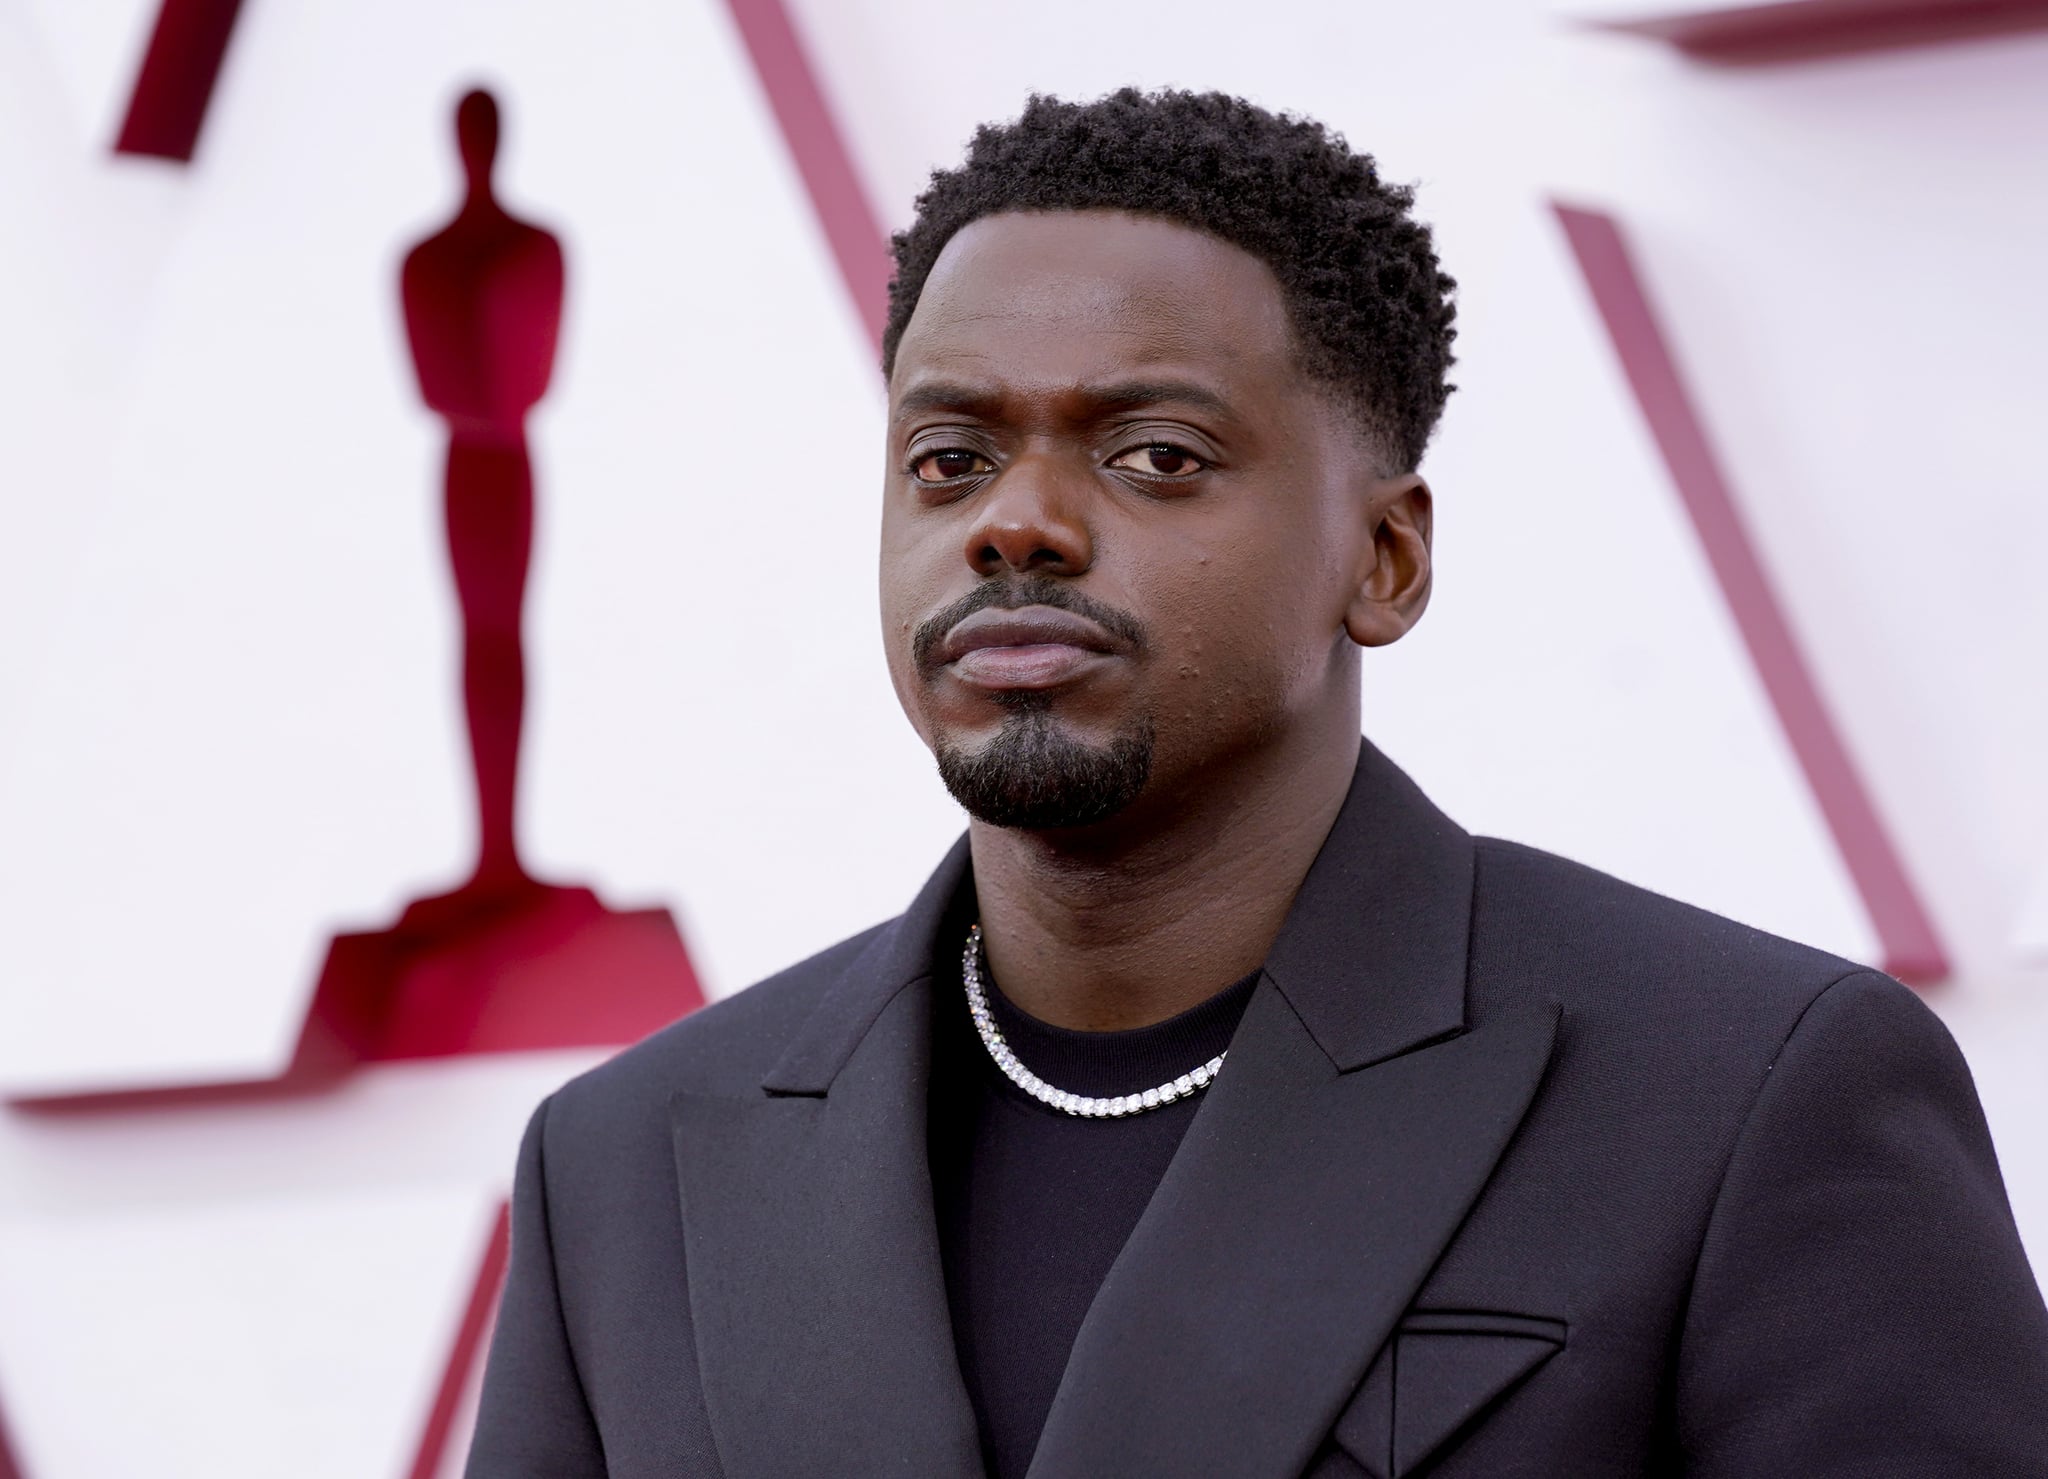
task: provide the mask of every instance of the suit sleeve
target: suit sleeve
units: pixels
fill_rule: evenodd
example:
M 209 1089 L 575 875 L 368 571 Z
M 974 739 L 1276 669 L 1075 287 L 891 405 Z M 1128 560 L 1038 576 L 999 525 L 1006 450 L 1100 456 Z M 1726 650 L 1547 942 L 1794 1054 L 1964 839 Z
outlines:
M 1967 1065 L 1944 1027 L 1909 991 L 1883 975 L 1860 973 L 1835 982 L 1811 1004 L 1773 1062 L 1732 1156 L 1698 1261 L 1678 1359 L 1677 1419 L 1688 1475 L 1711 1479 L 1783 1474 L 1808 1478 L 1971 1475 L 1976 1479 L 2040 1479 L 2048 1474 L 2048 1315 L 2019 1239 Z
M 605 1479 L 606 1469 L 600 1438 L 577 1373 L 562 1314 L 550 1233 L 544 1151 L 548 1102 L 543 1102 L 529 1123 L 521 1145 L 512 1198 L 510 1266 L 488 1358 L 476 1432 L 465 1471 L 466 1479 Z

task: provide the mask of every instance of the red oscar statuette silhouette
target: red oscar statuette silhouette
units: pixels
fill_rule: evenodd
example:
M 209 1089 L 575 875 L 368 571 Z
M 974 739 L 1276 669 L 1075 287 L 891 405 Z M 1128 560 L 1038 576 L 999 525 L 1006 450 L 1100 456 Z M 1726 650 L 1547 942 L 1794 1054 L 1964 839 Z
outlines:
M 401 278 L 403 306 L 422 398 L 448 425 L 445 512 L 449 556 L 462 622 L 462 684 L 475 786 L 479 842 L 474 874 L 452 893 L 416 901 L 389 932 L 336 938 L 323 984 L 337 987 L 336 1045 L 347 1057 L 385 1058 L 630 1042 L 700 1003 L 699 990 L 671 916 L 663 909 L 614 913 L 587 888 L 546 884 L 531 878 L 518 855 L 515 812 L 525 682 L 521 616 L 534 531 L 534 483 L 524 418 L 547 392 L 565 297 L 563 252 L 555 236 L 506 212 L 491 189 L 500 117 L 490 94 L 474 90 L 458 104 L 456 133 L 467 182 L 464 200 L 450 223 L 409 252 Z
M 491 95 L 473 90 L 458 104 L 456 131 L 468 187 L 453 220 L 409 252 L 401 277 L 403 305 L 422 398 L 448 425 L 445 525 L 462 631 L 462 687 L 474 775 L 479 841 L 474 874 L 453 892 L 413 902 L 390 930 L 334 937 L 291 1065 L 267 1080 L 51 1096 L 29 1101 L 49 1108 L 126 1105 L 142 1100 L 206 1099 L 321 1087 L 366 1062 L 472 1053 L 627 1044 L 701 1004 L 700 988 L 668 910 L 610 911 L 589 888 L 542 883 L 529 875 L 517 851 L 515 807 L 525 683 L 520 621 L 534 530 L 534 484 L 523 420 L 548 387 L 565 293 L 563 252 L 555 236 L 506 212 L 491 190 L 500 119 Z

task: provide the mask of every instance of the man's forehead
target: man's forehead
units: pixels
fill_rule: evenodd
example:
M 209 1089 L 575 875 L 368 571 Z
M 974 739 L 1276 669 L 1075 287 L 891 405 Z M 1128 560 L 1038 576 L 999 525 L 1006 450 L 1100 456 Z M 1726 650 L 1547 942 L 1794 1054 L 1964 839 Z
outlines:
M 1117 211 L 1008 213 L 972 222 L 951 240 L 927 280 L 897 356 L 897 385 L 934 375 L 952 379 L 988 377 L 1069 383 L 1114 380 L 1170 364 L 1215 373 L 1280 370 L 1292 359 L 1292 335 L 1277 282 L 1263 262 L 1229 243 L 1177 223 Z

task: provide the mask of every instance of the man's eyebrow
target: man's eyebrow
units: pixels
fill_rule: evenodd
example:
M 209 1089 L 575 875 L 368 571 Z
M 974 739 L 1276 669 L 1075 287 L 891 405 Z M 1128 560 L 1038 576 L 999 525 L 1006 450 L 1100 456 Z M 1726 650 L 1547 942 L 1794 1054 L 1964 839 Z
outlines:
M 1199 382 L 1182 379 L 1135 379 L 1077 387 L 1073 395 L 1088 407 L 1091 415 L 1116 413 L 1154 405 L 1175 404 L 1201 409 L 1220 416 L 1232 415 L 1232 407 L 1222 395 Z M 986 418 L 999 409 L 1007 397 L 1000 391 L 953 382 L 927 382 L 907 390 L 898 402 L 893 418 L 898 423 L 916 414 L 933 411 L 947 411 Z
M 1232 415 L 1232 408 L 1227 400 L 1213 389 L 1194 381 L 1179 379 L 1135 379 L 1082 388 L 1081 394 L 1087 401 L 1105 411 L 1120 411 L 1170 403 L 1193 407 L 1224 416 Z
M 999 407 L 1004 398 L 1000 392 L 956 382 L 932 381 L 918 385 L 906 391 L 898 402 L 891 420 L 900 422 L 916 414 L 933 411 L 950 411 L 980 417 Z

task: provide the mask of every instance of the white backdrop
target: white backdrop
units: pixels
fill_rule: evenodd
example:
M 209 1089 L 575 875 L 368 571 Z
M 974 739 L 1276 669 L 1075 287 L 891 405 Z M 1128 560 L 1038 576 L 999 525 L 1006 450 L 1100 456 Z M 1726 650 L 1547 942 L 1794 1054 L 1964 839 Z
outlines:
M 439 514 L 437 427 L 415 401 L 395 297 L 397 259 L 454 205 L 449 109 L 469 82 L 493 84 L 508 112 L 501 193 L 565 239 L 571 283 L 558 379 L 535 424 L 541 537 L 527 625 L 533 676 L 521 826 L 545 871 L 675 910 L 701 975 L 722 994 L 900 908 L 960 824 L 886 688 L 873 605 L 880 392 L 871 354 L 738 38 L 719 0 L 248 0 L 193 165 L 115 158 L 109 148 L 155 8 L 144 0 L 0 0 L 0 493 L 0 1092 L 263 1073 L 289 1052 L 326 940 L 453 880 L 472 845 Z M 1087 96 L 1127 82 L 1221 87 L 1326 119 L 1411 181 L 1461 289 L 1460 388 L 1426 468 L 1439 495 L 1439 591 L 1419 631 L 1369 664 L 1365 727 L 1467 826 L 1540 844 L 1762 926 L 1868 959 L 1877 940 L 1764 696 L 1546 202 L 1590 202 L 1623 221 L 1799 640 L 1958 969 L 1931 997 L 1971 1055 L 2037 1268 L 2048 1255 L 2048 695 L 2039 659 L 2048 635 L 2048 479 L 2024 434 L 2048 388 L 2048 291 L 2031 259 L 2048 230 L 2046 36 L 1748 69 L 1703 68 L 1513 0 L 1396 5 L 796 0 L 793 10 L 880 216 L 901 225 L 925 173 L 1035 89 Z M 375 1069 L 333 1097 L 279 1107 L 69 1120 L 0 1114 L 0 1415 L 31 1476 L 404 1474 L 526 1109 L 589 1053 Z

